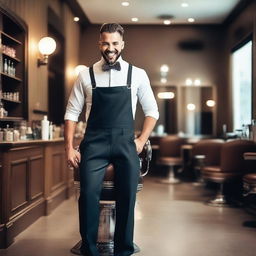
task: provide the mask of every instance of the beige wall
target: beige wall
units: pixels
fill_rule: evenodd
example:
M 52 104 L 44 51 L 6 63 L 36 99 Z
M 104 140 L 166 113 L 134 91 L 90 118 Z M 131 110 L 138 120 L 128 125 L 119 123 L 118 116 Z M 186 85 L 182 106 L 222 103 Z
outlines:
M 65 4 L 60 0 L 18 0 L 0 0 L 0 3 L 7 7 L 25 21 L 28 26 L 28 86 L 29 108 L 29 120 L 42 119 L 42 115 L 37 115 L 33 113 L 33 109 L 48 110 L 48 81 L 47 66 L 37 67 L 37 61 L 38 55 L 37 44 L 41 37 L 47 36 L 48 25 L 47 16 L 47 10 L 49 5 L 58 16 L 59 16 L 64 23 L 65 29 L 66 48 L 65 52 L 66 60 L 66 70 L 74 68 L 78 64 L 79 48 L 79 39 L 80 29 L 78 24 L 73 21 L 72 13 L 66 4 Z M 69 90 L 74 79 L 74 74 L 71 71 L 66 77 L 65 87 Z

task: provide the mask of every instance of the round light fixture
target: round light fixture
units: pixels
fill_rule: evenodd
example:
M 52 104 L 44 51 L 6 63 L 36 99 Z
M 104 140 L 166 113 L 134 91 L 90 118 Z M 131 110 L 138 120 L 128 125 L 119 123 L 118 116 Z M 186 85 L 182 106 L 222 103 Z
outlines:
M 165 20 L 162 22 L 166 25 L 170 25 L 171 24 L 171 20 Z
M 192 23 L 196 21 L 195 20 L 194 18 L 188 18 L 188 22 Z
M 215 101 L 213 100 L 207 100 L 206 103 L 207 106 L 210 107 L 214 107 L 215 105 Z
M 160 81 L 161 81 L 162 84 L 166 84 L 167 82 L 167 78 L 163 77 L 162 77 Z
M 190 103 L 188 104 L 187 105 L 187 109 L 190 111 L 192 111 L 196 109 L 196 108 L 195 104 L 191 103 Z
M 165 64 L 164 64 L 160 67 L 160 71 L 164 73 L 167 73 L 169 70 L 169 66 Z
M 187 86 L 191 86 L 193 83 L 192 79 L 188 78 L 187 78 L 185 82 L 185 83 Z
M 38 46 L 39 50 L 42 55 L 49 55 L 53 53 L 55 51 L 56 47 L 56 43 L 54 39 L 50 37 L 44 37 L 39 41 Z
M 78 17 L 74 17 L 74 21 L 77 22 L 81 19 Z
M 181 7 L 185 8 L 189 6 L 188 3 L 184 3 L 186 2 L 182 3 L 181 2 Z
M 130 19 L 134 22 L 138 22 L 139 19 L 136 17 Z
M 127 1 L 125 1 L 120 4 L 125 7 L 129 6 L 130 3 Z
M 176 95 L 172 92 L 159 92 L 158 94 L 158 98 L 163 99 L 173 99 L 175 96 Z
M 194 82 L 195 87 L 196 86 L 200 86 L 201 84 L 201 80 L 199 79 L 195 79 Z

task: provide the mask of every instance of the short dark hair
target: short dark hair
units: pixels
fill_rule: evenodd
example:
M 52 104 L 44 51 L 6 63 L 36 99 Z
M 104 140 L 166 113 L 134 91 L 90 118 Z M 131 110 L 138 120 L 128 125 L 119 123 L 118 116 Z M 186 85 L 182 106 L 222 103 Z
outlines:
M 118 32 L 123 38 L 124 33 L 124 29 L 123 28 L 120 24 L 116 23 L 105 23 L 101 26 L 100 30 L 100 34 L 102 34 L 104 32 L 113 33 Z

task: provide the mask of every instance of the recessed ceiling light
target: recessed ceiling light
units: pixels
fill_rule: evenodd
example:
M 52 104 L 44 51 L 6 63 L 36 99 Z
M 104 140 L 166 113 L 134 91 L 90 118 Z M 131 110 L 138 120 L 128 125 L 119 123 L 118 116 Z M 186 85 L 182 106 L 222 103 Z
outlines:
M 192 23 L 196 20 L 194 18 L 188 18 L 188 22 Z
M 160 71 L 164 73 L 167 73 L 169 70 L 169 66 L 165 64 L 164 64 L 160 67 Z
M 195 79 L 194 81 L 194 85 L 199 86 L 201 85 L 201 80 L 199 79 Z
M 162 81 L 160 82 L 164 84 L 167 83 L 167 78 L 163 77 L 163 79 L 162 77 L 160 81 Z
M 210 107 L 214 107 L 215 105 L 215 101 L 213 100 L 207 100 L 206 103 L 207 106 Z
M 192 79 L 188 78 L 187 78 L 185 82 L 185 83 L 187 86 L 191 86 L 193 83 Z
M 139 19 L 136 17 L 130 19 L 134 22 L 137 22 Z
M 192 111 L 196 109 L 196 108 L 195 104 L 191 103 L 190 103 L 188 104 L 187 105 L 187 109 L 190 111 Z
M 186 4 L 185 2 L 180 5 L 184 8 L 185 8 L 189 6 L 187 2 Z
M 163 99 L 173 99 L 175 96 L 176 95 L 172 92 L 159 92 L 158 94 L 158 98 Z
M 124 6 L 126 7 L 129 6 L 129 2 L 125 1 L 121 3 L 123 7 Z
M 74 17 L 74 21 L 77 22 L 80 20 L 79 17 Z
M 165 20 L 162 22 L 166 25 L 170 25 L 171 23 L 171 21 L 169 20 Z

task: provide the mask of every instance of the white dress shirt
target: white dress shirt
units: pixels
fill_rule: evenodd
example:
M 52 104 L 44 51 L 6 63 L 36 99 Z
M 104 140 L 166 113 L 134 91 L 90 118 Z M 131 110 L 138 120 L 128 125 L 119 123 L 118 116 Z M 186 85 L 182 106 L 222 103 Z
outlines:
M 135 115 L 137 102 L 138 98 L 142 108 L 145 116 L 150 116 L 156 119 L 160 118 L 157 105 L 153 92 L 151 88 L 149 79 L 146 73 L 143 69 L 133 66 L 132 71 L 131 96 L 133 119 L 135 119 Z M 85 120 L 87 121 L 90 113 L 92 102 L 92 88 L 91 81 L 89 73 L 89 68 L 87 68 L 80 72 L 71 92 L 67 106 L 65 115 L 64 119 L 67 120 L 78 121 L 78 118 L 83 109 L 84 104 L 86 104 L 86 113 Z M 105 62 L 103 58 L 98 62 L 93 65 L 94 74 L 96 83 L 96 87 L 104 87 L 125 86 L 127 82 L 128 66 L 130 65 L 125 61 L 120 56 L 118 60 L 121 66 L 121 71 L 114 70 L 112 69 L 108 71 L 102 71 L 102 66 Z

